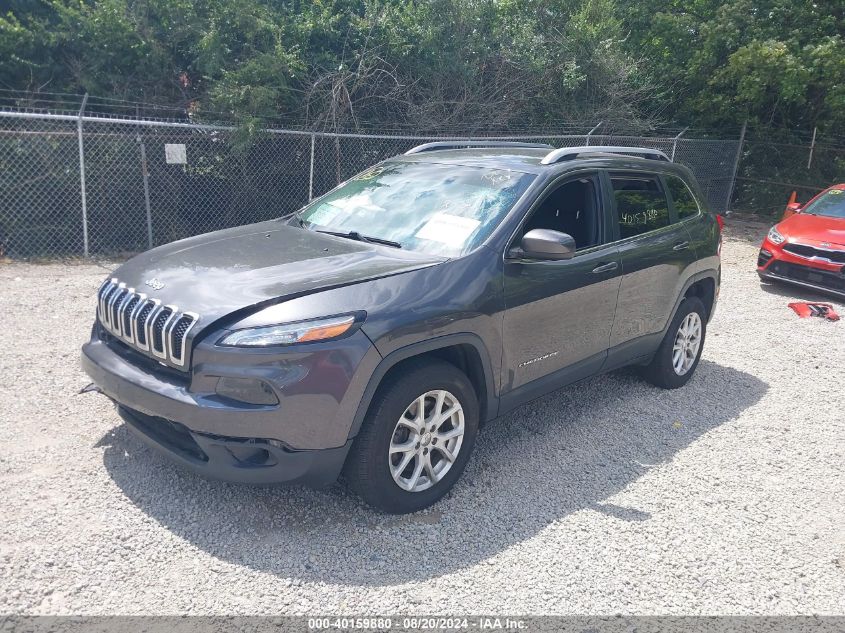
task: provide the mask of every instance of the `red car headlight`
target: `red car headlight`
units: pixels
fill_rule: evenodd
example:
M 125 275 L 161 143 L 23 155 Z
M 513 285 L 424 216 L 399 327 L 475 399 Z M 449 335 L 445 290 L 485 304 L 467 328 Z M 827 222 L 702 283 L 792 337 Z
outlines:
M 779 245 L 786 241 L 786 238 L 778 231 L 776 225 L 770 228 L 767 236 L 770 241 L 775 244 Z

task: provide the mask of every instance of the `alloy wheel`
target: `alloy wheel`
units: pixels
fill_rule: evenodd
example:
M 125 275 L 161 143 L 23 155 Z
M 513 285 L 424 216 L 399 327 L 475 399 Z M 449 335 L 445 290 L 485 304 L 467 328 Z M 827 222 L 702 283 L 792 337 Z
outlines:
M 447 390 L 433 390 L 422 394 L 409 404 L 396 424 L 391 438 L 389 450 L 389 466 L 394 482 L 402 489 L 411 492 L 418 492 L 431 488 L 447 474 L 454 464 L 462 445 L 465 430 L 463 409 L 457 398 Z
M 683 320 L 676 334 L 672 352 L 672 362 L 674 371 L 677 375 L 682 376 L 689 372 L 696 360 L 701 343 L 702 333 L 702 324 L 700 316 L 697 312 L 691 312 Z

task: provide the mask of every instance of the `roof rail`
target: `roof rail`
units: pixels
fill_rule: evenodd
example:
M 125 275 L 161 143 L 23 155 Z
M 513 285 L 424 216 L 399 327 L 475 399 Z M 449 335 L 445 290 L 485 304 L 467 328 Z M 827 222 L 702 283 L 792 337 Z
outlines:
M 441 141 L 431 142 L 416 146 L 404 153 L 408 155 L 430 151 L 440 150 L 474 148 L 491 147 L 507 148 L 509 147 L 516 148 L 529 148 L 552 149 L 551 145 L 543 143 L 531 143 L 511 141 L 479 141 L 468 140 L 464 141 Z
M 548 154 L 541 160 L 541 164 L 547 165 L 574 159 L 583 154 L 612 154 L 631 155 L 642 158 L 671 162 L 667 155 L 663 152 L 656 149 L 640 147 L 612 146 L 585 146 L 581 147 L 572 147 L 555 149 Z

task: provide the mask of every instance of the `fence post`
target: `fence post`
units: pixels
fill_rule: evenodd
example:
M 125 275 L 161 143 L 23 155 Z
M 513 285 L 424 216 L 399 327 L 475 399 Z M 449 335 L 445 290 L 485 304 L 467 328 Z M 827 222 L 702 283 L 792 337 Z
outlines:
M 88 98 L 88 93 L 86 92 L 83 97 L 77 120 L 77 128 L 79 159 L 80 173 L 80 185 L 82 214 L 84 255 L 87 259 L 89 253 L 88 219 L 87 214 L 86 182 L 85 175 L 84 149 L 83 136 L 83 117 Z
M 736 181 L 741 154 L 745 138 L 747 126 L 747 120 L 745 120 L 742 127 L 735 158 L 732 176 L 728 189 L 724 212 L 727 216 L 731 211 L 731 204 L 732 196 Z
M 334 134 L 335 158 L 336 180 L 336 184 L 340 185 L 341 181 L 341 167 L 340 163 L 341 159 L 340 142 L 340 137 L 338 134 Z
M 811 167 L 813 156 L 817 132 L 817 127 L 814 127 L 814 129 L 810 148 L 809 153 L 807 167 L 808 171 Z
M 315 152 L 315 134 L 311 132 L 310 159 L 309 186 L 309 193 L 308 197 L 309 203 L 313 198 L 313 188 L 314 174 Z
M 687 125 L 676 137 L 674 137 L 671 155 L 670 161 L 674 162 L 678 141 L 681 137 L 689 128 Z
M 148 173 L 148 167 L 144 141 L 141 135 L 137 133 L 136 139 L 140 145 L 140 153 L 143 184 L 146 216 L 148 248 L 153 249 L 153 236 L 151 218 L 151 214 L 150 195 Z
M 593 133 L 603 124 L 603 121 L 601 121 L 589 131 L 586 137 L 586 141 L 585 144 L 586 146 L 590 146 L 590 138 Z

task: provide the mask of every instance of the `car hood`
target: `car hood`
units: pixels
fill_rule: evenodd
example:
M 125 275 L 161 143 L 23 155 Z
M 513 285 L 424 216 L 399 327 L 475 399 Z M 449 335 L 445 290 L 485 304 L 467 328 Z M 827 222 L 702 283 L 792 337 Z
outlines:
M 815 245 L 826 242 L 832 245 L 845 247 L 845 219 L 798 213 L 786 219 L 778 225 L 778 229 L 781 234 L 793 241 Z
M 355 283 L 435 265 L 446 259 L 314 232 L 277 221 L 270 221 L 193 237 L 156 248 L 137 256 L 118 268 L 112 275 L 129 287 L 167 305 L 175 305 L 180 310 L 199 314 L 199 330 L 223 317 L 250 307 L 260 307 L 319 290 Z

